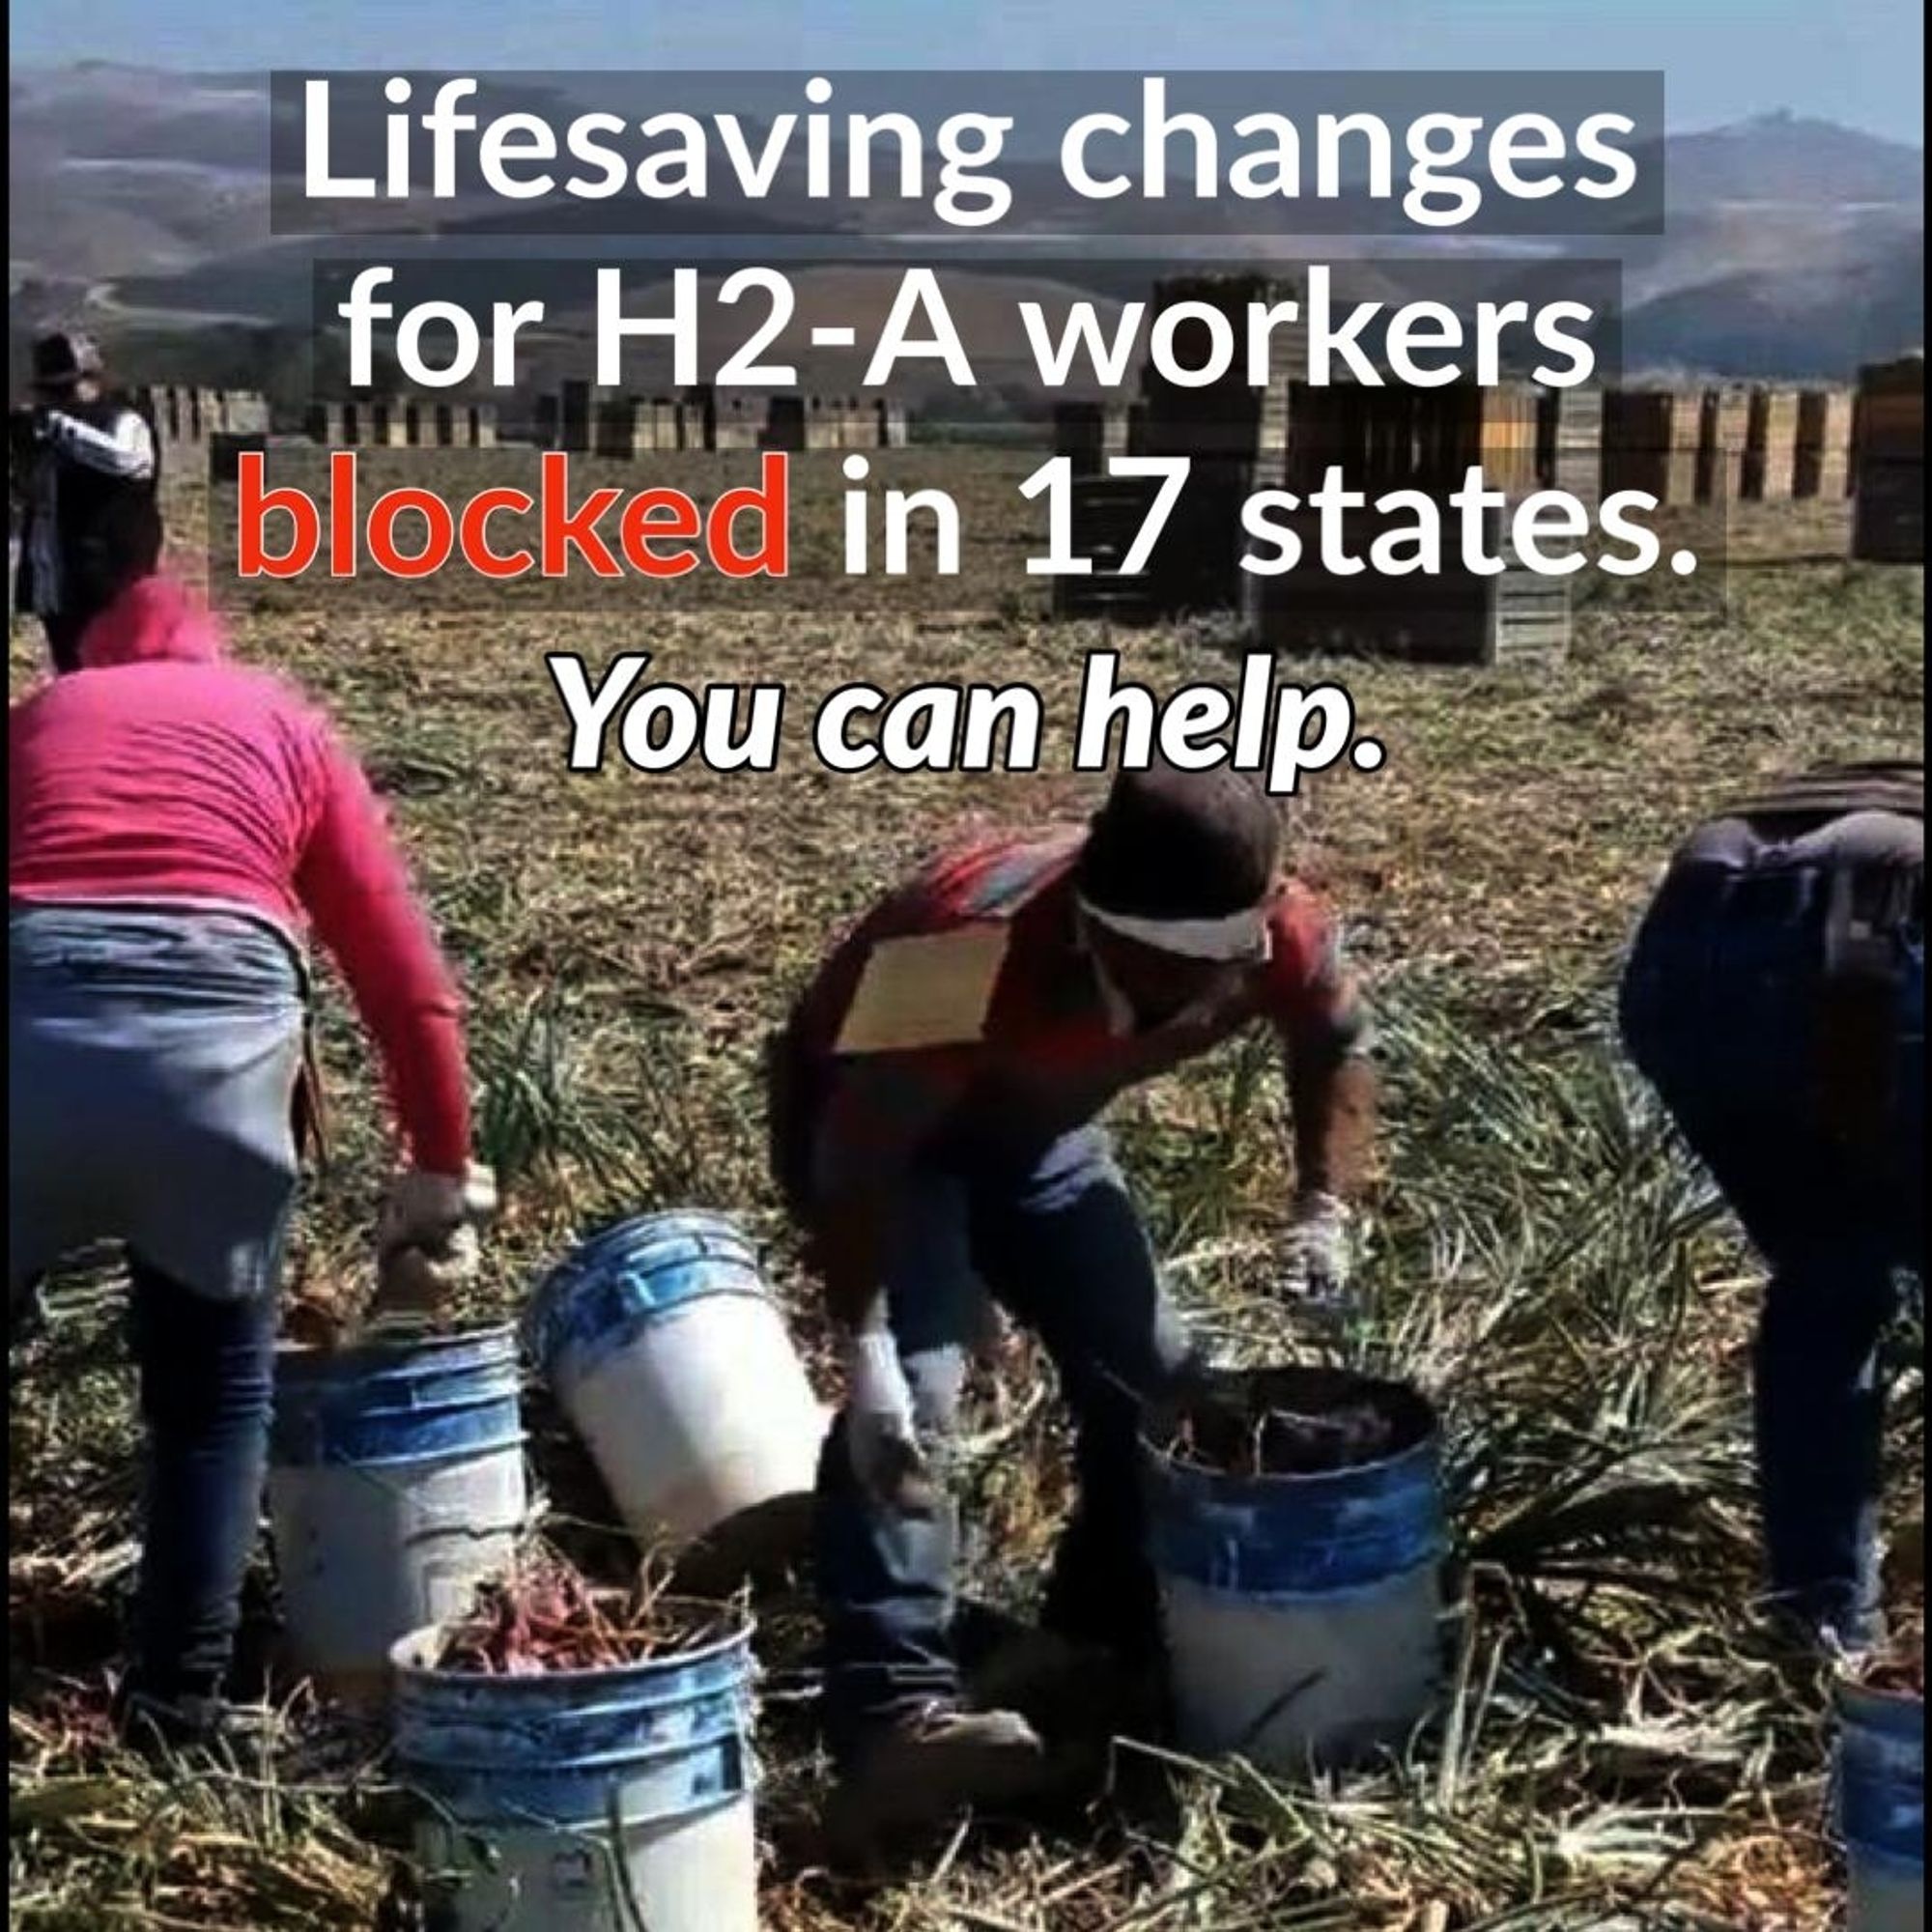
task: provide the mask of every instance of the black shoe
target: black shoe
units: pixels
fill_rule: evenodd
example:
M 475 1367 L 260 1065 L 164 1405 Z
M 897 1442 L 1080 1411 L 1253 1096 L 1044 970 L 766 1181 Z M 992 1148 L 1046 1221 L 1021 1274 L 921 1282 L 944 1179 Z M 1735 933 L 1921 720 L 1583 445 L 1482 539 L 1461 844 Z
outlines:
M 938 1699 L 881 1725 L 855 1756 L 827 1801 L 823 1822 L 829 1842 L 841 1861 L 875 1853 L 895 1836 L 943 1826 L 967 1808 L 999 1808 L 1038 1796 L 1048 1783 L 1047 1756 L 1040 1740 L 1023 1718 L 1008 1710 L 970 1711 L 949 1699 Z
M 205 1691 L 181 1691 L 166 1696 L 143 1690 L 136 1679 L 125 1678 L 115 1691 L 109 1711 L 117 1737 L 125 1747 L 149 1759 L 163 1760 L 185 1751 L 211 1749 L 220 1745 L 228 1734 L 229 1709 L 218 1694 Z

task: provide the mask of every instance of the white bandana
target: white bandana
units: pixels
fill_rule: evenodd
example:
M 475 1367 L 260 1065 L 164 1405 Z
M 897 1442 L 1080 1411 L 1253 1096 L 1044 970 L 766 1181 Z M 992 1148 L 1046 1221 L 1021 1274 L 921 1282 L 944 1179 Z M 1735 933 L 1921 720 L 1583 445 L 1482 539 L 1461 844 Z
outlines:
M 1104 928 L 1164 953 L 1201 960 L 1258 964 L 1268 960 L 1271 951 L 1266 903 L 1216 920 L 1154 920 L 1115 913 L 1096 907 L 1083 897 L 1077 900 L 1082 917 Z

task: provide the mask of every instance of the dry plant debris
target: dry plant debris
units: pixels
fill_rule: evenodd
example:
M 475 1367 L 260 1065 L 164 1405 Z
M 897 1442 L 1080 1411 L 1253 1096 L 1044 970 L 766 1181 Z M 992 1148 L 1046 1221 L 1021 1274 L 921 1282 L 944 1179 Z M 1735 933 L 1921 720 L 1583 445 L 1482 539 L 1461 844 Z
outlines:
M 1360 1271 L 1364 1309 L 1342 1350 L 1350 1366 L 1418 1379 L 1443 1409 L 1447 1478 L 1470 1589 L 1444 1713 L 1403 1761 L 1330 1795 L 1122 1747 L 1113 1790 L 1070 1825 L 973 1820 L 925 1867 L 880 1887 L 837 1880 L 791 1834 L 824 1787 L 809 1721 L 814 1621 L 806 1603 L 761 1605 L 762 1922 L 772 1932 L 1813 1932 L 1833 1920 L 1840 1882 L 1827 1839 L 1828 1690 L 1760 1637 L 1747 1392 L 1758 1268 L 1605 1045 L 1605 989 L 1644 895 L 1684 829 L 1741 783 L 1818 759 L 1922 750 L 1922 572 L 1846 563 L 1847 513 L 1835 505 L 1738 506 L 1722 606 L 1716 574 L 1592 593 L 1568 665 L 1538 675 L 1309 661 L 1283 674 L 1345 682 L 1389 762 L 1318 782 L 1291 808 L 1292 849 L 1339 903 L 1387 1020 L 1388 1148 Z M 837 1389 L 824 1330 L 766 1176 L 758 1049 L 830 933 L 931 843 L 975 818 L 1034 823 L 1091 810 L 1099 786 L 1067 771 L 1065 732 L 1087 652 L 1104 645 L 1155 690 L 1231 673 L 1228 639 L 1206 625 L 1120 633 L 1004 615 L 957 624 L 636 616 L 622 604 L 445 612 L 412 592 L 353 606 L 265 595 L 237 621 L 241 651 L 308 684 L 371 757 L 469 988 L 481 1146 L 505 1185 L 468 1318 L 503 1319 L 575 1229 L 615 1212 L 706 1201 L 747 1212 L 771 1244 L 771 1272 L 828 1395 Z M 353 1826 L 367 1774 L 344 1767 L 320 1716 L 293 1713 L 257 1764 L 157 1773 L 112 1750 L 99 1726 L 130 1583 L 140 1462 L 112 1269 L 54 1283 L 47 1331 L 14 1352 L 10 1425 L 11 1921 L 24 1932 L 100 1932 L 100 1927 L 367 1928 L 386 1857 Z M 1264 1043 L 1220 1054 L 1114 1109 L 1122 1159 L 1197 1332 L 1231 1360 L 1279 1359 L 1282 1312 L 1255 1290 L 1293 1199 L 1269 1053 Z M 644 643 L 665 678 L 786 683 L 785 750 L 774 774 L 571 775 L 544 651 L 581 650 L 591 669 Z M 805 735 L 818 697 L 858 676 L 885 685 L 991 678 L 1035 683 L 1059 725 L 1035 775 L 829 776 Z M 371 1065 L 338 988 L 322 993 L 335 1160 L 298 1226 L 290 1288 L 354 1299 L 389 1156 Z M 972 1593 L 1025 1614 L 1068 1495 L 1064 1427 L 1049 1401 L 1023 1407 L 963 1469 Z M 1890 1496 L 1920 1516 L 1924 1389 L 1917 1342 L 1893 1350 Z M 14 691 L 38 672 L 39 636 L 22 624 L 13 645 Z M 198 479 L 184 477 L 176 526 L 190 526 Z
M 442 1670 L 516 1676 L 620 1667 L 701 1648 L 725 1634 L 730 1621 L 718 1607 L 668 1602 L 660 1589 L 644 1585 L 630 1593 L 597 1592 L 570 1566 L 551 1555 L 522 1562 L 509 1577 L 484 1582 L 469 1614 L 447 1631 L 434 1667 Z

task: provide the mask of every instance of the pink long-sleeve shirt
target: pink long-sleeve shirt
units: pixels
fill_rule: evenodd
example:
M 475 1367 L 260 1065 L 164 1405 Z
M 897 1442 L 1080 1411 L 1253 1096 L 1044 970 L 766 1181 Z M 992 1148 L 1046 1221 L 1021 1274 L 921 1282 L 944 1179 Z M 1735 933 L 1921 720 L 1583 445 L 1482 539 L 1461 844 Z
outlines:
M 460 996 L 366 777 L 327 720 L 293 687 L 270 673 L 225 662 L 217 623 L 180 584 L 159 576 L 136 582 L 87 628 L 76 672 L 51 681 L 10 710 L 10 898 L 16 903 L 233 904 L 268 918 L 298 939 L 310 928 L 340 968 L 384 1062 L 391 1098 L 415 1163 L 436 1172 L 462 1173 L 469 1155 L 470 1128 Z

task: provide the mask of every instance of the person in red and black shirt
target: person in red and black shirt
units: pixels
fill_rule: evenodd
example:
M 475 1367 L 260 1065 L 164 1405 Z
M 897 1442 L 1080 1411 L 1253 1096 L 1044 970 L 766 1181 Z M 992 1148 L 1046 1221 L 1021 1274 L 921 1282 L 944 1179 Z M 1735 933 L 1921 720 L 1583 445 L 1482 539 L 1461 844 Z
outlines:
M 1090 827 L 982 839 L 942 855 L 880 904 L 836 948 L 805 993 L 773 1055 L 774 1165 L 847 1347 L 848 1397 L 819 1467 L 818 1572 L 826 1617 L 826 1731 L 850 1793 L 873 1825 L 1026 1790 L 1041 1773 L 1040 1740 L 1016 1713 L 962 1711 L 949 1637 L 955 1523 L 938 1473 L 986 1292 L 1039 1337 L 1055 1362 L 1076 1427 L 1080 1500 L 1048 1583 L 1046 1622 L 1064 1635 L 1144 1660 L 1155 1629 L 1153 1581 L 1142 1555 L 1133 1435 L 1138 1403 L 1173 1387 L 1194 1358 L 1159 1282 L 1143 1225 L 1094 1118 L 1112 1097 L 1264 1022 L 1282 1038 L 1293 1106 L 1297 1201 L 1287 1272 L 1301 1292 L 1333 1295 L 1346 1273 L 1346 1215 L 1375 1127 L 1367 1017 L 1322 904 L 1278 867 L 1278 822 L 1264 791 L 1242 774 L 1161 769 L 1122 774 Z

